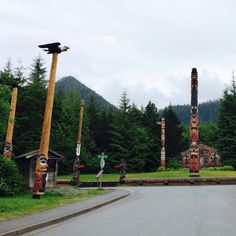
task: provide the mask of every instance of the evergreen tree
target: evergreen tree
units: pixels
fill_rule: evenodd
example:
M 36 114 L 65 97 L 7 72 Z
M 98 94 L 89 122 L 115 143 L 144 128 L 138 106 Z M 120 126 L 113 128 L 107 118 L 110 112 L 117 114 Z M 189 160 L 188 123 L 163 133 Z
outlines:
M 14 79 L 16 84 L 21 87 L 26 83 L 26 79 L 24 75 L 24 69 L 25 69 L 21 63 L 20 59 L 19 61 L 18 59 L 18 63 L 17 67 L 14 70 Z
M 46 88 L 47 83 L 46 79 L 46 75 L 47 71 L 46 67 L 44 67 L 44 62 L 40 55 L 39 56 L 33 59 L 33 64 L 31 66 L 30 70 L 30 75 L 28 79 L 29 83 L 30 84 L 39 85 L 39 87 L 40 87 Z
M 1 96 L 0 103 L 0 148 L 3 149 L 3 144 L 5 140 L 5 136 L 8 122 L 8 118 L 10 109 L 10 89 L 5 85 L 1 85 L 0 88 L 0 98 Z
M 51 139 L 50 146 L 58 152 L 65 156 L 60 166 L 60 173 L 72 173 L 72 166 L 75 158 L 75 154 L 78 129 L 80 109 L 80 105 L 81 99 L 77 90 L 69 90 L 63 97 L 56 93 L 55 99 L 57 106 L 53 113 L 53 122 Z
M 8 60 L 5 67 L 1 72 L 0 70 L 0 84 L 2 85 L 6 85 L 10 87 L 15 83 L 14 78 L 13 70 L 12 68 L 12 64 L 10 59 L 8 59 Z
M 212 147 L 216 148 L 217 147 L 218 131 L 218 127 L 216 122 L 208 122 L 210 123 L 199 124 L 199 143 L 201 143 L 209 146 Z
M 129 149 L 128 145 L 129 133 L 130 125 L 128 117 L 128 113 L 130 106 L 129 104 L 129 100 L 126 92 L 124 92 L 121 97 L 120 101 L 119 110 L 114 112 L 113 114 L 114 114 L 112 121 L 109 127 L 109 150 L 110 160 L 111 166 L 113 166 L 120 162 L 121 159 L 127 160 L 129 156 Z
M 143 124 L 146 129 L 148 133 L 149 139 L 149 143 L 148 141 L 149 148 L 147 157 L 144 170 L 147 171 L 152 171 L 156 170 L 159 166 L 160 162 L 160 145 L 161 147 L 160 138 L 160 127 L 157 123 L 159 119 L 158 111 L 155 105 L 155 104 L 150 101 L 149 102 L 144 110 L 143 119 Z
M 111 160 L 112 166 L 120 162 L 121 159 L 125 160 L 127 164 L 127 169 L 130 171 L 143 171 L 146 161 L 148 155 L 149 147 L 149 137 L 147 131 L 142 126 L 142 113 L 138 110 L 134 104 L 130 106 L 126 91 L 122 95 L 119 110 L 114 114 L 114 118 L 112 123 L 111 123 L 109 136 L 110 135 L 109 149 L 111 154 Z
M 182 141 L 182 131 L 183 129 L 179 120 L 177 116 L 173 110 L 171 106 L 168 106 L 170 107 L 164 109 L 163 115 L 165 119 L 166 135 L 166 157 L 169 158 L 173 158 L 178 156 L 180 152 L 184 150 L 184 144 Z
M 219 130 L 218 143 L 218 148 L 219 150 L 224 164 L 232 164 L 236 169 L 236 83 L 234 77 L 232 81 L 230 88 L 229 86 L 224 92 L 224 96 L 220 101 L 221 105 L 218 123 Z
M 28 85 L 24 86 L 19 89 L 18 99 L 16 113 L 16 121 L 15 126 L 16 126 L 14 138 L 15 139 L 14 143 L 16 144 L 15 153 L 19 154 L 39 148 L 44 111 L 46 99 L 46 70 L 42 59 L 39 55 L 39 57 L 35 58 L 33 63 L 31 67 L 30 75 L 28 79 Z
M 102 142 L 101 129 L 102 131 L 102 124 L 101 119 L 100 112 L 97 107 L 95 103 L 94 98 L 92 95 L 89 99 L 89 101 L 86 107 L 86 109 L 88 117 L 88 121 L 89 135 L 90 139 L 93 143 L 93 149 L 91 149 L 92 154 L 96 155 L 100 152 L 103 151 L 105 151 L 100 149 Z

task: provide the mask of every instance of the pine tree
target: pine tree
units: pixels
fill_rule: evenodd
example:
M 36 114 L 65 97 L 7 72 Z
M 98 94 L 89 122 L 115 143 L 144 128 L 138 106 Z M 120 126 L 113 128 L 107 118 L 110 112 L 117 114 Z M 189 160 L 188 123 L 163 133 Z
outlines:
M 199 124 L 199 143 L 201 143 L 209 146 L 212 147 L 216 148 L 217 147 L 218 131 L 218 124 L 215 122 L 211 122 L 207 123 Z
M 218 143 L 218 150 L 219 150 L 224 164 L 232 164 L 236 169 L 236 83 L 234 77 L 233 78 L 230 88 L 229 86 L 224 92 L 224 96 L 220 101 L 221 105 L 218 123 L 219 130 Z
M 23 153 L 27 151 L 31 151 L 39 148 L 44 111 L 46 99 L 46 70 L 44 66 L 44 63 L 40 56 L 33 60 L 29 77 L 27 80 L 28 84 L 24 86 L 19 89 L 18 99 L 16 113 L 16 121 L 15 126 L 16 126 L 14 138 L 15 139 L 14 143 L 16 144 L 15 153 L 18 154 Z
M 102 138 L 101 133 L 102 127 L 101 116 L 100 112 L 95 103 L 94 97 L 92 95 L 89 99 L 89 101 L 86 107 L 86 111 L 88 116 L 88 120 L 89 136 L 91 141 L 93 141 L 93 151 L 91 148 L 91 152 L 95 155 L 102 151 L 105 151 L 100 149 L 102 142 Z
M 10 59 L 8 59 L 8 60 L 5 67 L 1 72 L 0 70 L 0 84 L 2 85 L 6 85 L 10 87 L 14 84 L 15 84 L 14 74 L 13 73 L 12 64 Z
M 182 130 L 183 130 L 180 122 L 176 114 L 173 110 L 171 106 L 165 108 L 163 114 L 164 119 L 165 117 L 166 136 L 166 157 L 169 158 L 173 158 L 178 156 L 180 152 L 184 150 L 184 144 L 182 141 Z
M 146 161 L 144 170 L 147 171 L 152 171 L 156 170 L 159 166 L 160 162 L 160 145 L 161 147 L 160 138 L 160 127 L 157 123 L 159 119 L 158 111 L 155 105 L 155 104 L 150 101 L 147 105 L 144 110 L 143 119 L 143 124 L 146 129 L 148 133 L 149 139 L 148 145 L 149 145 L 148 153 Z
M 78 130 L 80 106 L 81 99 L 78 91 L 73 89 L 69 91 L 63 96 L 59 95 L 61 94 L 56 93 L 55 100 L 56 104 L 57 104 L 53 113 L 53 122 L 50 146 L 54 149 L 61 154 L 65 156 L 60 166 L 60 173 L 72 173 L 72 166 L 75 158 L 76 142 Z M 83 137 L 82 140 L 83 142 Z
M 46 77 L 47 70 L 44 66 L 45 63 L 44 62 L 40 55 L 39 56 L 33 59 L 33 64 L 31 66 L 30 71 L 31 69 L 30 75 L 28 79 L 29 80 L 29 84 L 36 84 L 40 86 L 45 88 L 47 84 Z
M 14 78 L 15 84 L 16 84 L 21 87 L 26 83 L 26 79 L 24 75 L 24 69 L 25 69 L 22 64 L 20 60 L 18 60 L 18 64 L 16 68 L 14 70 Z
M 3 148 L 3 144 L 5 140 L 5 135 L 7 127 L 9 113 L 10 107 L 10 97 L 11 93 L 9 88 L 5 85 L 1 85 L 0 88 L 0 124 L 0 145 L 1 151 Z

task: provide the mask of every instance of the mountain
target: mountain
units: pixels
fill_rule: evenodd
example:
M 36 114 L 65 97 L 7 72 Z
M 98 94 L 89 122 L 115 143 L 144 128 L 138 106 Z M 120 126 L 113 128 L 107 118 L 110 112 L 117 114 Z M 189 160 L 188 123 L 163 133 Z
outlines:
M 83 98 L 85 102 L 88 102 L 90 96 L 93 96 L 98 107 L 102 110 L 107 111 L 110 109 L 117 109 L 116 107 L 107 101 L 101 96 L 94 91 L 89 88 L 75 78 L 71 76 L 66 76 L 68 77 L 64 77 L 56 82 L 56 90 L 60 90 L 65 93 L 69 90 L 73 88 L 78 89 L 82 98 Z M 199 121 L 202 122 L 206 122 L 215 121 L 219 118 L 218 117 L 220 105 L 219 99 L 218 100 L 206 102 L 199 104 Z M 190 105 L 173 105 L 172 107 L 174 111 L 175 111 L 181 122 L 188 125 L 190 120 Z M 161 116 L 164 110 L 160 110 L 159 113 Z
M 218 100 L 213 100 L 215 101 L 210 101 L 199 104 L 198 108 L 199 112 L 198 116 L 200 122 L 204 122 L 204 123 L 212 121 L 216 121 L 218 118 L 220 106 L 220 101 Z M 181 122 L 186 124 L 188 125 L 190 121 L 190 105 L 173 105 L 172 107 L 175 112 L 179 118 Z M 159 110 L 160 116 L 163 112 L 163 110 Z
M 69 90 L 73 88 L 74 89 L 78 89 L 80 93 L 80 95 L 85 102 L 86 103 L 88 102 L 90 97 L 93 96 L 97 106 L 102 110 L 104 111 L 108 111 L 110 109 L 116 109 L 116 107 L 107 101 L 101 96 L 94 91 L 92 90 L 82 83 L 75 78 L 71 76 L 67 76 L 62 78 L 56 82 L 56 90 L 59 91 L 59 90 L 65 93 Z

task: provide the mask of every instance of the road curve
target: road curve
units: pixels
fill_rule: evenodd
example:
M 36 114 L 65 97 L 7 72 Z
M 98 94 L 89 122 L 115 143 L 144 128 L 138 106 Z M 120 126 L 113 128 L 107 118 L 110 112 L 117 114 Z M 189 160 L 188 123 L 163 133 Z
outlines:
M 236 185 L 218 186 L 179 186 L 147 187 L 130 187 L 129 190 L 133 191 L 132 197 L 117 202 L 113 204 L 94 211 L 87 214 L 44 229 L 32 232 L 25 235 L 36 235 L 45 236 L 43 235 L 72 236 L 78 235 L 87 236 L 174 236 L 236 236 Z

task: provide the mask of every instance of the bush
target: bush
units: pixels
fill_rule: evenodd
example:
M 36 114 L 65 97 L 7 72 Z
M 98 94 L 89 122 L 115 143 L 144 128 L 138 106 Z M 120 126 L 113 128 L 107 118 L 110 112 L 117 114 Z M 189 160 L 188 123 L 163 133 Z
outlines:
M 213 170 L 226 171 L 233 171 L 234 169 L 235 168 L 231 165 L 224 165 L 226 166 L 216 167 L 205 167 L 201 169 L 209 170 Z
M 14 161 L 10 160 L 5 160 L 1 154 L 0 157 L 0 196 L 10 196 L 21 193 L 25 191 L 25 187 L 22 177 L 19 173 L 18 169 Z
M 179 162 L 178 160 L 171 158 L 170 157 L 167 161 L 167 168 L 173 170 L 177 170 L 181 168 L 182 168 L 182 166 Z
M 229 165 L 227 166 L 231 165 L 235 171 L 236 169 L 236 160 L 234 159 L 230 159 L 232 160 L 226 160 L 223 162 L 224 166 Z

